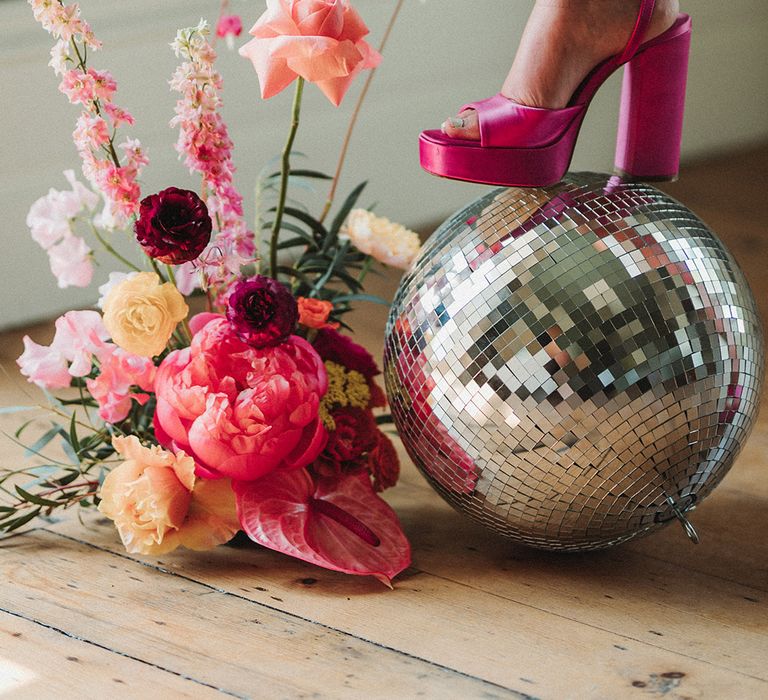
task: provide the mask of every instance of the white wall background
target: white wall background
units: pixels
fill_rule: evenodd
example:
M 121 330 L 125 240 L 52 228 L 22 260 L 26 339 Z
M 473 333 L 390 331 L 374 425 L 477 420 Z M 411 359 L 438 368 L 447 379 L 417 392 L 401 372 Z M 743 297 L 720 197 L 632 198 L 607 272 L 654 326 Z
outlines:
M 419 169 L 416 142 L 419 130 L 436 126 L 461 103 L 496 93 L 510 62 L 533 0 L 407 0 L 358 125 L 340 190 L 342 194 L 363 178 L 371 181 L 363 204 L 377 203 L 377 211 L 416 228 L 436 221 L 475 196 L 483 188 L 431 178 Z M 0 156 L 0 270 L 3 284 L 0 329 L 94 303 L 97 287 L 113 267 L 104 256 L 92 290 L 59 290 L 48 268 L 47 256 L 30 239 L 24 221 L 29 205 L 51 187 L 64 188 L 63 169 L 80 167 L 70 137 L 78 111 L 56 90 L 57 80 L 47 65 L 51 39 L 34 21 L 24 0 L 0 0 L 0 82 L 2 86 Z M 764 0 L 683 0 L 683 9 L 694 16 L 694 37 L 684 141 L 684 157 L 696 157 L 768 139 L 768 2 Z M 178 27 L 195 24 L 202 15 L 214 20 L 219 0 L 81 0 L 82 11 L 106 46 L 92 57 L 91 66 L 111 69 L 119 84 L 117 103 L 132 111 L 138 122 L 129 132 L 142 140 L 152 160 L 144 175 L 143 192 L 150 193 L 170 185 L 196 187 L 172 148 L 176 135 L 168 126 L 176 96 L 166 86 L 176 61 L 168 46 Z M 291 97 L 290 90 L 265 103 L 259 99 L 257 79 L 248 62 L 221 46 L 219 68 L 225 79 L 225 113 L 236 148 L 239 186 L 247 198 L 257 172 L 283 145 Z M 296 147 L 310 156 L 307 166 L 331 172 L 361 79 L 337 110 L 309 85 L 305 93 L 303 121 Z M 572 169 L 611 170 L 620 77 L 615 76 L 596 98 L 581 134 Z M 395 0 L 357 0 L 356 4 L 372 31 L 372 43 L 377 44 Z M 262 0 L 233 0 L 248 27 L 264 8 Z M 131 251 L 130 241 L 123 240 L 120 248 Z

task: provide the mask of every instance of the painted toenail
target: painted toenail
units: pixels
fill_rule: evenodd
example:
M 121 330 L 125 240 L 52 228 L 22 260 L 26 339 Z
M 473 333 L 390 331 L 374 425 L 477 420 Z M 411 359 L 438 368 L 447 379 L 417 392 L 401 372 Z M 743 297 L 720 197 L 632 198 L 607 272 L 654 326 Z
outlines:
M 453 117 L 448 120 L 449 127 L 458 128 L 464 128 L 465 124 L 464 119 L 459 117 Z

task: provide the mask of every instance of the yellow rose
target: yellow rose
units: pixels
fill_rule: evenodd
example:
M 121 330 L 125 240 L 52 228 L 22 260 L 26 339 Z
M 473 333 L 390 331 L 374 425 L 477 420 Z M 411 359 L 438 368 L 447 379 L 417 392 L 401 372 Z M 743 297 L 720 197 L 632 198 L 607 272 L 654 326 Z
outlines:
M 188 309 L 183 297 L 175 286 L 170 283 L 161 284 L 157 274 L 150 272 L 141 272 L 126 279 L 113 287 L 106 296 L 103 306 L 104 316 L 104 324 L 116 344 L 125 350 L 139 356 L 152 357 L 162 352 L 178 323 L 186 317 Z
M 196 480 L 194 473 L 194 460 L 183 452 L 174 455 L 158 446 L 145 448 L 135 436 L 113 438 L 113 446 L 126 460 L 107 475 L 101 488 L 99 510 L 107 517 L 114 521 L 124 546 L 130 554 L 161 555 L 182 546 L 195 550 L 205 550 L 228 541 L 239 529 L 234 496 L 230 480 Z

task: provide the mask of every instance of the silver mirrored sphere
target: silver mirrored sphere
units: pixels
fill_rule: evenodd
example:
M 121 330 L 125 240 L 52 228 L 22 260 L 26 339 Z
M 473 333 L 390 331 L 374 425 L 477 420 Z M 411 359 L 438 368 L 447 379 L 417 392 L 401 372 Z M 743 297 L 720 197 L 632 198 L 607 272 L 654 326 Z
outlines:
M 452 506 L 492 529 L 526 545 L 559 550 L 596 549 L 625 541 L 679 519 L 695 537 L 686 515 L 720 482 L 746 439 L 756 414 L 763 371 L 763 344 L 758 311 L 743 274 L 718 238 L 690 210 L 650 185 L 625 183 L 606 175 L 577 172 L 551 188 L 492 190 L 452 216 L 430 238 L 411 271 L 403 278 L 386 327 L 385 381 L 394 419 L 408 453 L 427 479 Z

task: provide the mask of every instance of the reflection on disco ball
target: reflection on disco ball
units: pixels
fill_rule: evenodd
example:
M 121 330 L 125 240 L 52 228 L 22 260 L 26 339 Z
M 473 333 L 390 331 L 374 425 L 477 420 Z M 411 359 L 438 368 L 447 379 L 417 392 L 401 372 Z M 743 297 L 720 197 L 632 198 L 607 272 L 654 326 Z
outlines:
M 385 379 L 394 419 L 409 455 L 447 502 L 491 529 L 528 545 L 561 550 L 595 549 L 624 541 L 679 518 L 693 538 L 695 534 L 685 515 L 721 481 L 744 442 L 756 415 L 763 368 L 763 344 L 757 309 L 741 271 L 717 237 L 688 209 L 649 185 L 624 183 L 604 175 L 577 172 L 555 187 L 497 189 L 474 201 L 443 224 L 426 245 L 417 263 L 401 284 L 386 328 Z

